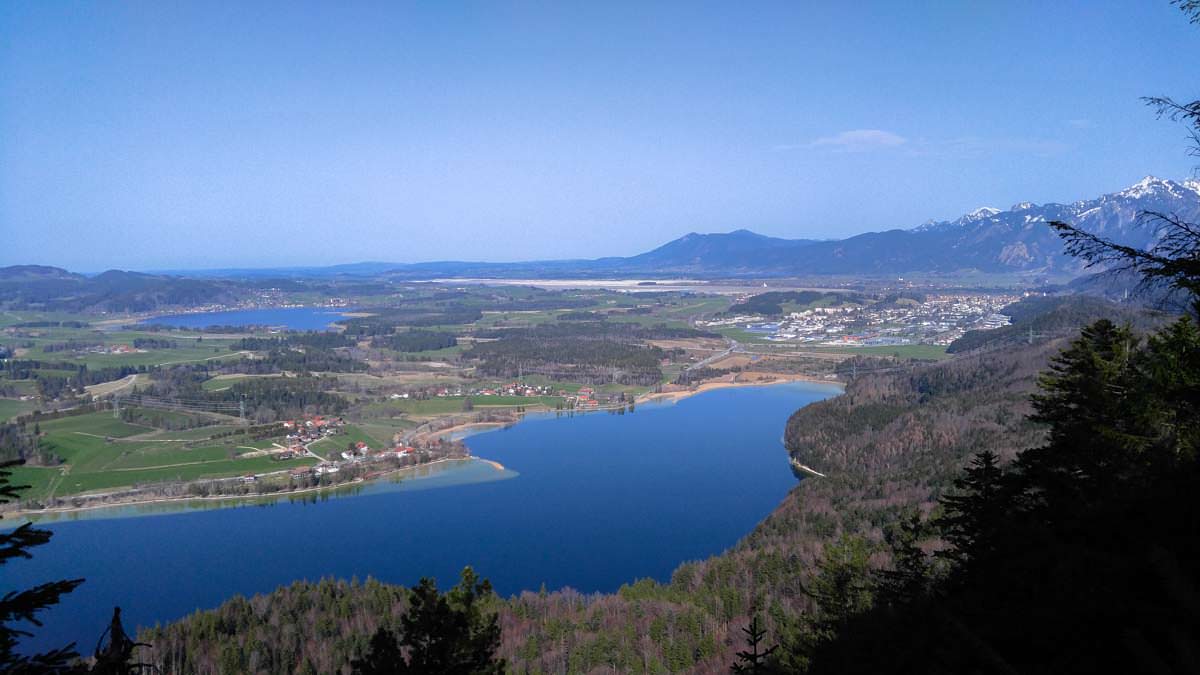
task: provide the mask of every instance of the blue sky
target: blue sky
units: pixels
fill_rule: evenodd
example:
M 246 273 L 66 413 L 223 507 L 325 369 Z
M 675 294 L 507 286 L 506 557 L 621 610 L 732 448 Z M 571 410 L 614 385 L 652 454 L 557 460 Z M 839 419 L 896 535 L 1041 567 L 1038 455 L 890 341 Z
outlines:
M 84 271 L 453 259 L 514 260 L 634 254 L 686 233 L 747 229 L 782 237 L 837 237 L 954 217 L 982 205 L 1076 200 L 1123 188 L 1148 174 L 1180 179 L 1192 173 L 1182 126 L 1156 119 L 1138 98 L 1153 93 L 1195 98 L 1200 31 L 1166 1 L 1004 2 L 511 3 L 141 2 L 111 3 L 7 2 L 0 12 L 0 264 L 42 263 Z

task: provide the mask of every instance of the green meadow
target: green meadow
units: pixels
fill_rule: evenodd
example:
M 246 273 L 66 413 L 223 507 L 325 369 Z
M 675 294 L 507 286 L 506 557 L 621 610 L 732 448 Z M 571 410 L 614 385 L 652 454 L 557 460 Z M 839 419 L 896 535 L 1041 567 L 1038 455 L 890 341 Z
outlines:
M 301 466 L 310 466 L 317 461 L 310 457 L 279 461 L 266 457 L 244 459 L 208 461 L 191 464 L 150 468 L 128 471 L 108 471 L 100 473 L 72 474 L 63 477 L 55 492 L 56 496 L 142 484 L 169 481 L 187 481 L 208 478 L 220 478 L 240 475 L 278 471 Z
M 5 421 L 31 411 L 34 407 L 33 401 L 23 401 L 15 399 L 0 398 L 0 421 Z
M 391 445 L 390 436 L 386 438 L 387 442 L 371 434 L 356 425 L 348 424 L 338 433 L 314 443 L 309 446 L 312 451 L 327 459 L 336 458 L 337 454 L 345 450 L 350 443 L 364 442 L 373 449 L 382 449 Z
M 280 461 L 265 456 L 245 457 L 251 450 L 270 447 L 279 439 L 249 440 L 239 435 L 215 437 L 239 428 L 231 425 L 215 425 L 177 431 L 166 430 L 122 421 L 107 411 L 38 422 L 42 445 L 63 459 L 63 465 L 51 468 L 18 467 L 17 480 L 32 485 L 29 497 L 60 496 L 83 492 L 171 480 L 191 480 L 276 471 L 316 462 L 312 457 Z

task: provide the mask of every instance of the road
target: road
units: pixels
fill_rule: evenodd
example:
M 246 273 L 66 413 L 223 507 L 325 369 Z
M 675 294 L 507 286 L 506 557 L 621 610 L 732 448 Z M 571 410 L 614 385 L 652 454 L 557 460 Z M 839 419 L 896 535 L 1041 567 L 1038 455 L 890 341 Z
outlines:
M 727 349 L 717 354 L 708 357 L 699 362 L 690 365 L 683 369 L 685 372 L 693 369 L 703 368 L 710 364 L 726 357 L 736 352 L 741 351 L 741 345 L 735 340 L 731 338 L 726 338 L 730 344 Z

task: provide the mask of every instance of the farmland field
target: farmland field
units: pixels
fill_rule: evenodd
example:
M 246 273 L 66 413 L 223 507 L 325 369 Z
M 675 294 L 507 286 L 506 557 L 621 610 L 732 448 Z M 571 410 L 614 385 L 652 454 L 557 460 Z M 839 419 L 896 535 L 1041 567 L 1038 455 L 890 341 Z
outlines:
M 275 471 L 316 462 L 311 457 L 279 462 L 267 456 L 243 457 L 247 452 L 271 446 L 282 439 L 251 440 L 241 435 L 222 435 L 240 428 L 232 425 L 213 425 L 181 430 L 159 429 L 114 418 L 110 412 L 95 412 L 39 422 L 42 446 L 62 459 L 63 465 L 54 468 L 21 467 L 17 470 L 18 479 L 33 485 L 29 497 L 61 496 L 94 490 L 171 480 L 189 480 L 208 477 L 222 477 Z M 170 415 L 171 421 L 179 423 L 189 419 L 185 414 Z
M 184 481 L 205 478 L 216 478 L 284 470 L 295 467 L 312 465 L 317 461 L 309 457 L 279 461 L 264 456 L 246 459 L 207 461 L 193 464 L 142 469 L 131 471 L 108 471 L 100 473 L 77 474 L 73 472 L 63 478 L 55 493 L 58 496 L 74 493 L 148 483 L 168 481 Z
M 33 410 L 35 404 L 31 401 L 23 401 L 16 399 L 9 399 L 5 398 L 0 400 L 0 421 L 7 420 Z
M 323 457 L 330 458 L 345 450 L 349 443 L 364 442 L 373 449 L 381 449 L 390 445 L 390 437 L 384 440 L 372 435 L 355 425 L 346 425 L 340 432 L 316 442 L 309 446 L 312 451 Z

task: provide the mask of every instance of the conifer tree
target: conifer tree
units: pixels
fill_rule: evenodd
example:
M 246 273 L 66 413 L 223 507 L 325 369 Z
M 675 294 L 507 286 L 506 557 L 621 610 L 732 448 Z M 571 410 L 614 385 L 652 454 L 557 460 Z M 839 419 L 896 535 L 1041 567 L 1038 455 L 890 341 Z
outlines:
M 352 664 L 353 672 L 363 675 L 395 674 L 499 675 L 505 671 L 505 661 L 495 656 L 500 644 L 500 630 L 496 613 L 486 611 L 484 604 L 494 596 L 490 582 L 478 579 L 472 568 L 468 567 L 463 570 L 459 584 L 444 594 L 439 593 L 435 581 L 424 577 L 411 592 L 408 609 L 400 621 L 400 630 L 398 636 L 382 628 L 372 637 L 370 653 Z
M 73 644 L 46 652 L 26 656 L 16 653 L 18 638 L 32 634 L 13 625 L 23 622 L 37 626 L 41 625 L 37 617 L 40 612 L 58 603 L 63 595 L 69 593 L 82 583 L 83 579 L 49 581 L 29 589 L 7 591 L 0 598 L 0 673 L 46 673 L 69 672 L 78 656 Z M 50 531 L 33 527 L 31 523 L 26 523 L 14 529 L 0 533 L 0 566 L 18 559 L 31 559 L 30 549 L 47 543 L 53 535 Z M 10 479 L 12 472 L 8 469 L 19 462 L 0 463 L 0 503 L 15 501 L 21 491 L 30 486 L 12 485 Z
M 733 673 L 760 675 L 770 672 L 768 667 L 769 659 L 779 646 L 777 645 L 767 648 L 764 643 L 767 630 L 760 625 L 760 616 L 755 612 L 750 624 L 741 629 L 746 637 L 747 649 L 740 651 L 736 653 L 737 660 L 732 667 Z
M 896 527 L 885 532 L 885 539 L 891 550 L 893 568 L 877 571 L 878 587 L 876 595 L 879 602 L 889 605 L 898 605 L 918 600 L 928 594 L 930 585 L 935 579 L 934 563 L 918 543 L 929 535 L 930 524 L 922 519 L 919 513 L 913 513 Z
M 940 502 L 945 510 L 943 516 L 936 521 L 942 532 L 942 536 L 951 546 L 939 554 L 956 564 L 988 557 L 996 550 L 998 534 L 1006 516 L 1007 505 L 1004 500 L 1004 492 L 1001 484 L 1002 476 L 998 456 L 989 450 L 975 456 L 970 466 L 963 471 L 963 475 L 954 481 L 955 493 L 943 497 Z

